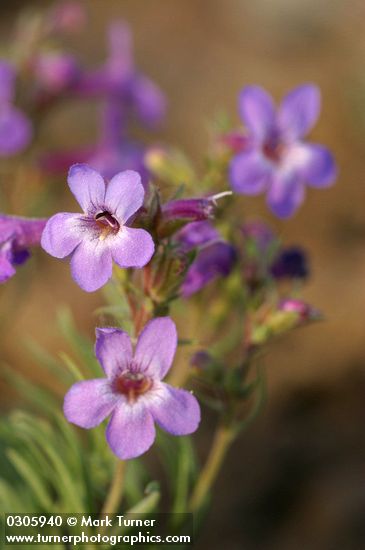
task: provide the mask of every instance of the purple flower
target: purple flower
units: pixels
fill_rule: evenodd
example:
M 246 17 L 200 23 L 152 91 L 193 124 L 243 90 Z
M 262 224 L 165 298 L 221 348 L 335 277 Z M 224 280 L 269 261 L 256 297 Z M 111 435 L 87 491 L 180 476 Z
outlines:
M 317 144 L 304 142 L 303 138 L 310 130 L 317 120 L 320 109 L 320 93 L 317 87 L 307 83 L 295 89 L 285 97 L 277 111 L 270 95 L 259 86 L 249 86 L 244 88 L 239 98 L 240 115 L 248 130 L 251 141 L 251 147 L 233 157 L 230 166 L 230 178 L 233 190 L 239 193 L 251 195 L 267 192 L 268 207 L 280 218 L 286 218 L 292 215 L 304 200 L 305 184 L 318 188 L 323 188 L 332 184 L 336 178 L 337 170 L 333 157 L 327 148 Z
M 24 263 L 30 257 L 29 248 L 40 244 L 41 235 L 47 221 L 46 219 L 31 219 L 20 217 L 0 215 L 0 283 L 4 283 L 15 274 L 15 267 Z
M 132 37 L 129 29 L 124 22 L 120 21 L 111 24 L 108 32 L 109 44 L 109 55 L 104 65 L 97 70 L 84 74 L 74 87 L 75 91 L 85 96 L 95 96 L 106 95 L 120 101 L 128 113 L 132 111 L 143 123 L 153 126 L 163 118 L 166 108 L 164 96 L 158 87 L 146 77 L 138 72 L 134 65 L 132 50 Z
M 79 76 L 80 72 L 76 60 L 72 55 L 59 52 L 51 52 L 47 53 L 43 53 L 36 57 L 32 63 L 32 67 L 35 77 L 40 88 L 40 94 L 47 94 L 56 95 L 71 87 Z
M 186 253 L 196 248 L 198 249 L 197 256 L 189 268 L 181 287 L 181 293 L 186 298 L 197 292 L 219 276 L 228 276 L 236 260 L 236 252 L 233 246 L 227 243 L 222 239 L 217 231 L 209 222 L 204 221 L 191 223 L 184 227 L 176 236 L 176 240 L 180 245 L 180 249 Z
M 132 217 L 143 204 L 144 191 L 139 174 L 133 171 L 120 172 L 111 179 L 107 185 L 100 174 L 84 163 L 70 167 L 68 178 L 69 187 L 83 210 L 83 214 L 71 213 L 58 213 L 50 218 L 43 232 L 41 243 L 45 251 L 57 258 L 64 258 L 71 255 L 71 272 L 74 279 L 84 291 L 92 292 L 103 286 L 111 278 L 113 261 L 118 265 L 125 268 L 132 267 L 140 268 L 147 264 L 154 252 L 154 244 L 152 238 L 145 230 L 129 227 Z
M 177 334 L 174 322 L 169 317 L 160 317 L 149 322 L 139 336 L 134 354 L 129 334 L 117 328 L 96 328 L 96 339 L 95 353 L 105 373 L 106 378 L 78 382 L 66 394 L 64 404 L 64 412 L 68 421 L 87 429 L 96 427 L 111 414 L 106 433 L 106 438 L 113 452 L 122 460 L 131 459 L 141 455 L 149 449 L 155 440 L 155 422 L 162 428 L 174 435 L 186 435 L 196 431 L 200 421 L 200 410 L 197 400 L 187 391 L 175 388 L 161 381 L 170 369 L 175 354 L 177 343 Z
M 275 260 L 271 267 L 271 273 L 274 278 L 279 279 L 306 279 L 309 275 L 308 259 L 306 253 L 300 247 L 288 247 L 283 249 Z
M 0 156 L 7 156 L 15 154 L 21 151 L 29 144 L 32 133 L 31 125 L 29 120 L 20 110 L 13 106 L 12 102 L 15 91 L 15 79 L 16 75 L 14 66 L 5 61 L 1 60 L 0 63 Z

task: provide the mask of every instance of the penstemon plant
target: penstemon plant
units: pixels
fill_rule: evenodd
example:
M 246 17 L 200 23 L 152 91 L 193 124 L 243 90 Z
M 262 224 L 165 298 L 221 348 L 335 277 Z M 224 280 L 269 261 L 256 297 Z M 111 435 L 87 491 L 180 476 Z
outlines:
M 8 56 L 0 61 L 0 135 L 1 179 L 5 182 L 14 169 L 19 172 L 16 190 L 26 193 L 28 171 L 38 182 L 39 201 L 17 203 L 17 192 L 2 186 L 3 209 L 14 208 L 18 215 L 0 214 L 0 283 L 6 283 L 29 258 L 31 249 L 37 247 L 56 259 L 68 259 L 73 280 L 85 292 L 103 291 L 104 305 L 99 309 L 95 340 L 78 332 L 69 309 L 60 309 L 58 327 L 72 353 L 56 358 L 32 342 L 28 351 L 55 383 L 56 392 L 33 382 L 3 365 L 4 375 L 30 405 L 12 412 L 1 421 L 1 459 L 0 500 L 3 511 L 24 512 L 193 512 L 199 520 L 203 517 L 228 449 L 260 412 L 265 398 L 264 356 L 275 338 L 321 318 L 320 313 L 300 298 L 300 289 L 309 275 L 307 254 L 300 246 L 286 246 L 263 220 L 243 219 L 241 204 L 250 205 L 239 197 L 266 193 L 268 208 L 282 220 L 294 215 L 304 199 L 305 187 L 324 188 L 335 182 L 337 169 L 332 155 L 325 147 L 303 140 L 319 117 L 320 91 L 314 84 L 303 84 L 287 94 L 277 109 L 270 95 L 258 86 L 245 86 L 239 96 L 239 112 L 243 127 L 217 128 L 204 172 L 198 175 L 182 153 L 167 146 L 137 142 L 131 138 L 131 121 L 153 130 L 165 115 L 165 97 L 156 85 L 134 66 L 130 31 L 124 22 L 113 22 L 108 31 L 108 54 L 105 63 L 94 69 L 85 69 L 77 58 L 61 48 L 62 38 L 82 28 L 86 17 L 81 5 L 65 2 L 43 13 L 30 13 L 18 23 L 17 40 L 7 46 Z M 51 117 L 59 102 L 98 100 L 101 105 L 100 137 L 96 143 L 79 149 L 44 151 L 39 137 L 46 117 Z M 200 464 L 193 447 L 199 439 L 199 421 L 208 407 L 216 411 L 216 430 Z M 161 484 L 151 477 L 147 462 L 141 457 L 155 448 L 170 482 L 161 508 Z M 53 182 L 66 179 L 76 201 L 75 212 L 59 212 Z M 178 345 L 184 348 L 185 359 L 172 366 Z M 60 388 L 64 394 L 63 411 L 59 398 Z M 44 275 L 38 266 L 38 281 Z

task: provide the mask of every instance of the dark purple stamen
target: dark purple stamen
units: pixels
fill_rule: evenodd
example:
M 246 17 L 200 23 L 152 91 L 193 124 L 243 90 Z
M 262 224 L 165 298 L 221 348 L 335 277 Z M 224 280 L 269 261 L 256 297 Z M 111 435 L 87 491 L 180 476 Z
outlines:
M 114 218 L 114 216 L 107 211 L 103 211 L 95 215 L 95 220 L 96 220 L 98 224 L 102 226 L 102 228 L 109 228 L 110 231 L 116 232 L 120 229 L 120 225 L 118 221 Z

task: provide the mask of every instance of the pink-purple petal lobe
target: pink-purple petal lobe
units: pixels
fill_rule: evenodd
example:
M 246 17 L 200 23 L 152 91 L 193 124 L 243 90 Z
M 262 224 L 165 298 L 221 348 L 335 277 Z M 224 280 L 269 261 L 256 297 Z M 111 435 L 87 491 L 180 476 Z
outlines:
M 320 91 L 318 87 L 312 84 L 305 84 L 294 89 L 285 96 L 280 107 L 278 114 L 278 125 L 284 136 L 287 140 L 295 140 L 302 137 L 308 133 L 317 121 L 320 112 L 321 102 Z
M 239 95 L 239 110 L 241 118 L 255 139 L 261 143 L 269 136 L 275 125 L 275 106 L 271 96 L 262 88 L 258 86 L 246 86 Z
M 111 213 L 115 214 L 120 223 L 124 223 L 142 206 L 144 198 L 144 188 L 141 182 L 141 178 L 137 171 L 130 170 L 126 170 L 115 175 L 107 185 L 105 196 L 105 206 Z
M 283 219 L 289 218 L 293 215 L 304 200 L 305 190 L 303 183 L 301 182 L 296 173 L 277 173 L 274 177 L 267 195 L 268 206 L 275 215 Z
M 27 147 L 32 137 L 32 127 L 30 121 L 23 112 L 9 104 L 0 106 L 0 156 L 11 156 L 21 151 Z
M 84 290 L 88 292 L 92 292 L 97 290 L 103 286 L 112 277 L 112 257 L 108 246 L 105 245 L 105 242 L 97 238 L 91 239 L 85 238 L 77 247 L 74 252 L 71 259 L 71 270 L 72 276 L 79 286 Z
M 132 228 L 124 226 L 113 239 L 110 245 L 111 254 L 116 264 L 123 268 L 127 268 L 131 267 L 140 268 L 147 264 L 153 255 L 155 247 L 152 238 L 148 232 L 142 229 Z
M 190 434 L 196 431 L 199 425 L 201 416 L 200 407 L 196 398 L 189 392 L 185 390 L 176 388 L 161 382 L 156 389 L 151 394 L 149 405 L 149 409 L 154 419 L 162 429 L 174 435 L 178 436 Z
M 109 327 L 111 328 L 96 328 L 96 335 L 95 354 L 105 373 L 108 378 L 112 379 L 118 372 L 126 369 L 132 360 L 132 345 L 129 335 L 125 332 L 119 329 Z
M 60 213 L 51 217 L 47 222 L 42 234 L 41 241 L 41 245 L 44 250 L 51 255 L 57 258 L 64 258 L 73 252 L 83 239 L 83 234 L 81 226 L 81 215 L 72 213 Z
M 268 179 L 271 169 L 269 164 L 258 151 L 253 151 L 237 154 L 231 161 L 229 171 L 230 169 L 230 179 L 232 188 L 235 192 L 250 195 L 256 195 L 262 192 L 266 189 L 268 183 Z
M 63 409 L 66 419 L 70 422 L 87 429 L 93 428 L 99 425 L 113 410 L 119 398 L 119 396 L 112 391 L 109 381 L 105 379 L 95 379 L 78 382 L 72 386 L 65 396 Z
M 162 380 L 170 368 L 176 351 L 177 343 L 177 333 L 175 323 L 168 317 L 160 317 L 152 320 L 147 323 L 140 335 L 136 346 L 135 359 L 141 370 L 151 377 Z
M 68 175 L 68 183 L 71 191 L 85 213 L 93 213 L 103 205 L 105 194 L 105 183 L 101 175 L 87 164 L 75 164 L 70 169 Z
M 8 257 L 6 253 L 1 253 L 4 251 L 0 250 L 0 284 L 5 282 L 10 278 L 15 275 L 16 271 Z
M 308 185 L 318 188 L 327 187 L 334 183 L 337 176 L 337 167 L 333 155 L 326 147 L 316 144 L 303 144 L 302 146 L 306 154 L 304 163 L 300 170 L 301 177 L 303 178 Z
M 153 418 L 145 404 L 140 400 L 132 404 L 121 401 L 115 408 L 106 430 L 106 437 L 109 445 L 114 453 L 122 460 L 129 460 L 141 455 L 147 451 L 152 445 L 155 439 L 156 433 Z

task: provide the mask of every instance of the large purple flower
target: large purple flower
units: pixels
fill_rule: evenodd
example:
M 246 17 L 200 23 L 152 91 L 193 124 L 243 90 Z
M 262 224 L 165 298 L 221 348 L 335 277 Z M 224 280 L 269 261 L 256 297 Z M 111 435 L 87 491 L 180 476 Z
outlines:
M 268 207 L 280 218 L 286 218 L 292 215 L 304 200 L 305 184 L 318 188 L 323 188 L 333 184 L 337 171 L 333 157 L 329 150 L 321 145 L 304 142 L 303 138 L 310 130 L 317 120 L 320 109 L 320 93 L 317 87 L 308 83 L 294 89 L 285 97 L 277 111 L 270 95 L 259 86 L 249 86 L 244 88 L 239 98 L 239 108 L 241 117 L 249 132 L 250 144 L 245 151 L 234 156 L 230 165 L 230 178 L 233 190 L 239 193 L 251 195 L 267 192 Z
M 13 216 L 0 215 L 0 283 L 4 283 L 15 274 L 15 268 L 25 262 L 30 257 L 29 248 L 40 244 L 41 235 L 47 221 L 46 219 L 31 219 Z
M 24 149 L 29 143 L 32 133 L 31 125 L 29 119 L 18 109 L 14 107 L 12 103 L 15 91 L 15 81 L 16 75 L 15 68 L 9 63 L 0 59 L 0 156 L 9 156 L 17 153 Z
M 111 418 L 106 431 L 106 438 L 113 452 L 121 459 L 131 459 L 145 453 L 155 441 L 155 422 L 162 428 L 174 435 L 186 435 L 195 431 L 200 421 L 200 410 L 197 400 L 187 391 L 175 388 L 161 381 L 170 369 L 175 354 L 177 343 L 177 334 L 174 322 L 169 317 L 160 317 L 149 322 L 140 334 L 134 354 L 129 334 L 117 328 L 96 328 L 97 337 L 95 351 L 98 359 L 106 375 L 106 378 L 77 382 L 66 394 L 64 404 L 64 412 L 68 421 L 87 429 L 95 427 L 111 414 Z
M 197 256 L 189 268 L 181 287 L 181 293 L 186 298 L 199 291 L 219 276 L 224 277 L 228 276 L 232 269 L 237 257 L 234 247 L 228 243 L 224 241 L 216 229 L 207 221 L 197 221 L 187 225 L 177 234 L 176 238 L 180 248 L 183 252 L 187 253 L 194 249 L 197 249 Z
M 58 213 L 50 218 L 44 230 L 41 243 L 43 248 L 54 257 L 63 258 L 71 255 L 71 272 L 74 279 L 82 289 L 91 292 L 100 288 L 108 281 L 112 274 L 112 261 L 121 267 L 143 267 L 150 259 L 154 251 L 154 243 L 149 233 L 142 229 L 128 227 L 131 218 L 143 203 L 144 191 L 139 174 L 133 171 L 120 172 L 111 179 L 107 185 L 100 174 L 85 164 L 71 166 L 68 177 L 68 183 L 72 192 L 83 210 L 83 214 L 71 213 Z

